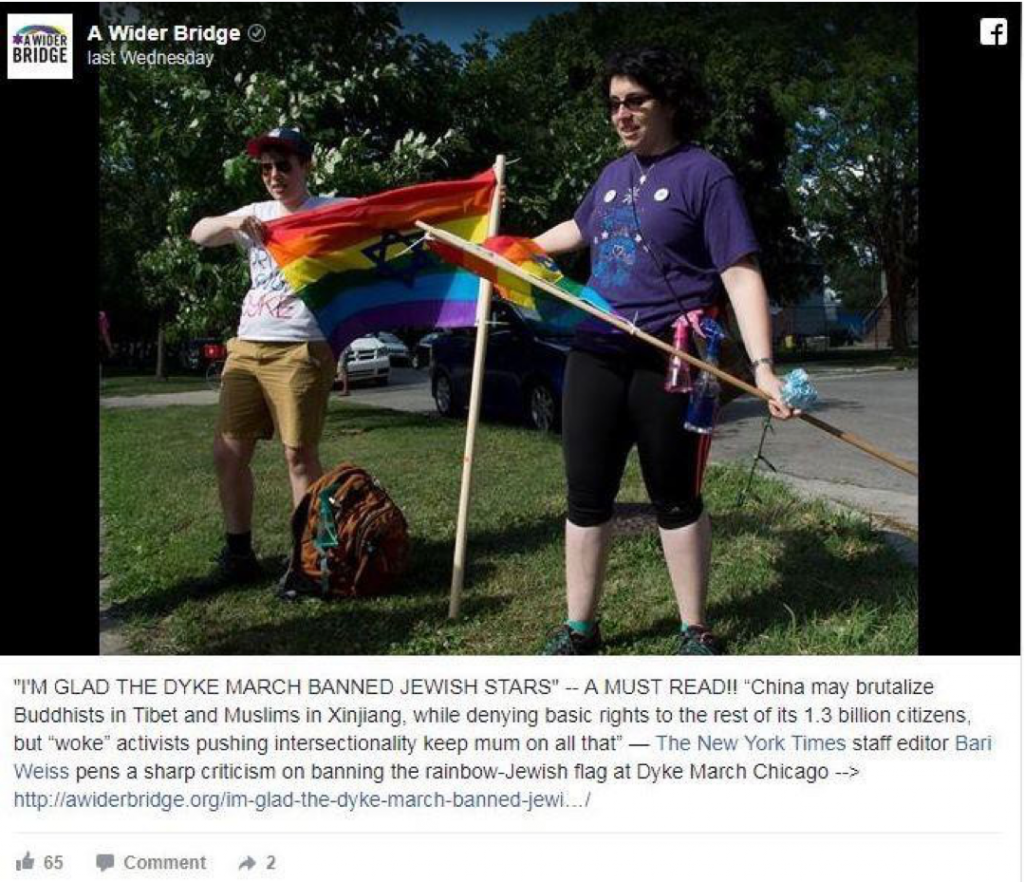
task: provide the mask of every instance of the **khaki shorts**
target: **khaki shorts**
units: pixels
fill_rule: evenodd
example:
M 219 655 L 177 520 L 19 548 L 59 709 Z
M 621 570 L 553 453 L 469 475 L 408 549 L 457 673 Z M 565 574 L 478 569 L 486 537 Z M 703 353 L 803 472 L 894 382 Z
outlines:
M 241 440 L 270 439 L 276 432 L 283 444 L 290 447 L 315 446 L 321 438 L 330 392 L 335 378 L 336 364 L 331 348 L 325 341 L 289 343 L 248 341 L 235 338 L 226 343 L 228 354 L 222 376 L 218 430 L 222 435 Z

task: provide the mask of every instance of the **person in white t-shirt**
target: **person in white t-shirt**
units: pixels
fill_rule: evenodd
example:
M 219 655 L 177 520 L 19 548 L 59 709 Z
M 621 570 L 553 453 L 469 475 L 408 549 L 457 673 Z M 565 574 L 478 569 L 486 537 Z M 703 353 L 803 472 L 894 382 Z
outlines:
M 297 129 L 279 128 L 247 142 L 247 153 L 257 161 L 264 185 L 273 200 L 251 204 L 223 216 L 202 218 L 194 227 L 190 238 L 202 248 L 238 244 L 247 254 L 252 282 L 243 302 L 237 336 L 227 343 L 228 355 L 222 375 L 219 421 L 214 443 L 214 456 L 227 542 L 219 557 L 217 573 L 209 582 L 210 587 L 255 581 L 264 575 L 252 548 L 251 526 L 255 489 L 250 463 L 258 440 L 278 435 L 284 447 L 294 505 L 322 472 L 318 448 L 336 368 L 334 356 L 312 313 L 293 293 L 263 244 L 267 234 L 265 222 L 325 205 L 337 199 L 311 196 L 307 184 L 314 147 Z

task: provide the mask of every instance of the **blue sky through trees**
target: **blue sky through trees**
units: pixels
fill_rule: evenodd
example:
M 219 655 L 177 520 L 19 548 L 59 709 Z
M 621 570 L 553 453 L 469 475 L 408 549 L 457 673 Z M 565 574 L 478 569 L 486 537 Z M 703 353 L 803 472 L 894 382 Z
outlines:
M 477 31 L 484 30 L 492 37 L 503 38 L 514 32 L 525 30 L 535 18 L 574 10 L 579 3 L 425 3 L 400 3 L 400 15 L 404 29 L 410 33 L 420 33 L 433 40 L 445 43 L 455 50 L 459 50 L 463 44 L 472 40 Z

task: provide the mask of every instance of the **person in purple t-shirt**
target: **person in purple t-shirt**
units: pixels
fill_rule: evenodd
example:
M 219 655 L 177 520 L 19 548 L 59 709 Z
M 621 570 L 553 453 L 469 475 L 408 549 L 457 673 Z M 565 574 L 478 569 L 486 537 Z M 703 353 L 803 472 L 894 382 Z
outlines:
M 782 420 L 794 414 L 781 399 L 781 382 L 774 372 L 767 295 L 756 257 L 759 248 L 735 178 L 723 162 L 686 141 L 687 105 L 693 92 L 685 68 L 666 50 L 646 49 L 613 56 L 606 66 L 604 82 L 611 122 L 628 153 L 607 165 L 572 218 L 544 232 L 534 240 L 551 255 L 589 247 L 591 259 L 590 285 L 640 329 L 664 337 L 681 314 L 713 310 L 724 291 L 733 307 L 758 387 L 770 396 L 769 411 Z M 679 654 L 721 654 L 722 646 L 707 627 L 705 613 L 711 543 L 710 522 L 699 494 L 711 436 L 684 430 L 688 395 L 665 392 L 666 357 L 658 350 L 610 327 L 609 333 L 579 332 L 567 363 L 563 400 L 563 447 L 568 487 L 566 534 L 567 620 L 545 645 L 544 654 L 575 655 L 594 654 L 602 647 L 596 612 L 608 554 L 610 519 L 629 451 L 636 443 L 644 480 L 657 515 L 661 540 L 682 621 L 678 647 Z

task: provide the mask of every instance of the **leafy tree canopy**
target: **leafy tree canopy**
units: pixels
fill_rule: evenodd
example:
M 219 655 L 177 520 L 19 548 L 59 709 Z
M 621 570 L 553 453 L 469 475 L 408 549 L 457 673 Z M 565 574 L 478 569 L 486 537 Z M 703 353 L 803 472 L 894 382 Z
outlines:
M 359 195 L 422 180 L 469 175 L 489 165 L 500 151 L 510 157 L 504 230 L 533 235 L 570 216 L 604 164 L 620 152 L 598 90 L 604 56 L 626 46 L 663 45 L 688 57 L 708 97 L 694 140 L 729 162 L 744 189 L 762 246 L 769 287 L 775 299 L 797 299 L 807 290 L 800 267 L 823 261 L 834 278 L 856 277 L 855 266 L 880 265 L 897 296 L 916 285 L 917 178 L 916 29 L 912 7 L 899 5 L 735 4 L 583 4 L 577 11 L 538 19 L 528 30 L 496 42 L 483 32 L 459 51 L 402 32 L 397 4 L 232 4 L 232 21 L 259 22 L 267 28 L 268 40 L 219 47 L 211 68 L 109 66 L 101 72 L 101 200 L 105 307 L 135 316 L 140 327 L 162 322 L 172 337 L 231 331 L 244 283 L 243 268 L 228 248 L 204 253 L 184 241 L 196 219 L 266 197 L 243 148 L 248 137 L 277 125 L 297 125 L 317 141 L 313 191 Z M 146 25 L 223 24 L 223 5 L 187 3 L 109 9 L 114 18 L 144 17 Z M 587 271 L 581 261 L 569 270 L 578 277 Z

